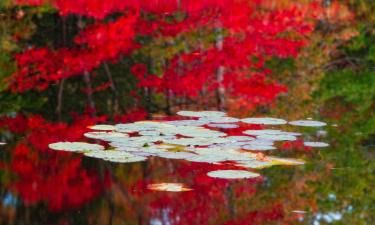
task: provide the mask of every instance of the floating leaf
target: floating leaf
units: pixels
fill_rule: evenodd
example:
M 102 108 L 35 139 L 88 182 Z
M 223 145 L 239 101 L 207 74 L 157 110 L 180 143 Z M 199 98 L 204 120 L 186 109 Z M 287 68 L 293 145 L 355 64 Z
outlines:
M 94 151 L 100 150 L 104 150 L 104 147 L 100 145 L 96 144 L 92 144 L 81 142 L 59 142 L 55 143 L 49 144 L 49 148 L 53 149 L 54 150 L 68 151 L 75 152 Z
M 239 161 L 237 165 L 240 166 L 248 168 L 259 169 L 269 167 L 275 165 L 270 161 L 266 161 L 254 160 L 250 160 L 248 161 Z
M 203 117 L 199 118 L 198 122 L 199 121 L 201 121 L 207 123 L 235 123 L 240 121 L 239 119 L 232 117 L 227 117 L 221 116 L 223 117 Z
M 207 173 L 207 175 L 214 178 L 233 179 L 238 179 L 251 178 L 255 178 L 260 176 L 260 174 L 243 170 L 215 170 L 217 171 L 212 171 Z
M 181 111 L 177 112 L 177 115 L 191 117 L 222 117 L 226 115 L 226 113 L 218 111 Z
M 139 135 L 146 136 L 159 136 L 160 134 L 160 132 L 158 131 L 141 131 L 140 130 Z
M 232 129 L 240 127 L 236 124 L 220 124 L 216 123 L 218 124 L 208 124 L 209 127 L 217 128 L 226 129 Z
M 295 141 L 297 138 L 295 136 L 291 135 L 279 134 L 272 135 L 266 134 L 261 135 L 257 136 L 257 139 L 269 140 L 278 141 Z
M 112 139 L 119 138 L 127 138 L 128 136 L 127 134 L 116 132 L 109 132 L 101 131 L 99 132 L 88 132 L 84 134 L 85 137 L 94 139 L 98 139 L 102 140 L 111 141 Z
M 103 124 L 101 125 L 97 125 L 89 126 L 88 128 L 95 130 L 110 131 L 111 131 L 115 130 L 115 126 L 111 125 L 107 125 Z
M 180 126 L 202 126 L 208 123 L 209 122 L 197 120 L 175 120 L 173 121 L 166 121 L 165 123 L 169 125 Z
M 307 212 L 308 211 L 298 210 L 294 210 L 290 212 L 292 212 L 298 214 L 306 214 Z
M 225 137 L 232 142 L 241 142 L 254 140 L 254 138 L 253 137 L 243 136 L 227 136 L 229 137 Z
M 224 138 L 180 138 L 178 139 L 166 140 L 162 141 L 165 143 L 177 145 L 190 146 L 206 146 L 217 143 L 225 143 L 229 141 Z
M 303 160 L 290 158 L 286 158 L 272 157 L 266 157 L 268 158 L 266 159 L 271 161 L 273 165 L 303 165 L 305 162 Z
M 308 147 L 328 147 L 329 145 L 328 143 L 322 142 L 304 142 L 304 145 Z
M 241 119 L 242 122 L 252 124 L 256 124 L 273 125 L 282 125 L 287 123 L 288 122 L 282 119 L 274 118 L 265 117 L 263 118 L 249 118 Z
M 274 146 L 270 145 L 253 145 L 249 144 L 251 145 L 246 145 L 242 146 L 242 149 L 256 151 L 265 151 L 277 149 Z
M 196 156 L 195 154 L 186 152 L 160 152 L 162 153 L 158 153 L 155 155 L 163 158 L 172 159 L 185 159 L 190 158 Z
M 265 129 L 261 130 L 247 130 L 242 132 L 245 134 L 254 136 L 263 135 L 288 135 L 297 136 L 301 135 L 301 133 L 293 132 L 289 132 L 278 130 L 268 129 Z
M 289 122 L 289 124 L 297 126 L 301 126 L 314 127 L 319 127 L 328 125 L 324 122 L 317 121 L 311 120 L 295 120 L 297 121 L 293 121 Z
M 6 145 L 6 143 L 2 142 L 0 142 L 0 145 Z
M 181 183 L 159 183 L 157 184 L 151 184 L 147 186 L 148 189 L 158 191 L 179 192 L 190 191 L 193 189 L 185 187 L 185 185 Z
M 84 153 L 84 155 L 89 157 L 100 158 L 107 161 L 118 162 L 128 163 L 129 162 L 136 162 L 143 161 L 147 159 L 146 157 L 138 156 L 136 156 L 127 152 L 122 151 L 110 150 L 102 151 L 104 150 L 100 151 L 92 151 Z

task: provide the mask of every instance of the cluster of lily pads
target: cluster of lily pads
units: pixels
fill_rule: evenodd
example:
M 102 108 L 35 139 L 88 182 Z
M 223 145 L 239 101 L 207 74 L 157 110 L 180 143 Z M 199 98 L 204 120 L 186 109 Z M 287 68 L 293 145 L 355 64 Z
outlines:
M 296 140 L 300 133 L 284 131 L 277 129 L 249 130 L 244 131 L 243 135 L 229 136 L 224 132 L 209 128 L 230 129 L 239 127 L 239 123 L 271 125 L 286 125 L 319 127 L 327 125 L 322 122 L 310 120 L 300 120 L 288 122 L 282 119 L 274 118 L 250 118 L 240 119 L 227 116 L 225 112 L 213 111 L 179 111 L 177 115 L 189 117 L 194 119 L 166 121 L 141 121 L 132 123 L 111 125 L 97 125 L 89 127 L 94 131 L 86 132 L 84 136 L 91 139 L 107 142 L 109 147 L 105 147 L 100 144 L 93 144 L 81 142 L 61 142 L 49 144 L 50 149 L 83 153 L 87 157 L 98 158 L 112 162 L 125 163 L 144 161 L 149 157 L 158 157 L 172 159 L 183 159 L 191 162 L 214 163 L 219 164 L 225 162 L 230 162 L 245 169 L 249 168 L 254 169 L 277 165 L 296 165 L 303 164 L 302 160 L 269 156 L 259 157 L 259 151 L 267 151 L 276 149 L 275 142 Z M 228 179 L 235 178 L 254 178 L 260 174 L 244 170 L 219 170 L 210 172 L 206 175 L 211 177 Z M 329 145 L 322 142 L 305 142 L 305 146 L 316 147 L 325 147 Z

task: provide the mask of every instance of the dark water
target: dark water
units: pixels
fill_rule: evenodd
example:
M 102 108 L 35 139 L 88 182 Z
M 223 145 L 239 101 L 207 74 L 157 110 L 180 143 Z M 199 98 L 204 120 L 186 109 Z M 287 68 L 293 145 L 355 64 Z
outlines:
M 208 177 L 206 173 L 215 169 L 232 168 L 232 165 L 219 165 L 153 157 L 144 162 L 126 163 L 116 163 L 85 157 L 77 153 L 54 152 L 46 148 L 42 138 L 49 136 L 48 130 L 16 135 L 3 128 L 2 139 L 8 143 L 1 147 L 1 224 L 186 224 L 369 224 L 374 221 L 374 137 L 367 132 L 370 125 L 365 122 L 358 123 L 348 120 L 329 118 L 319 118 L 329 124 L 325 127 L 305 128 L 283 125 L 285 129 L 302 132 L 304 140 L 328 142 L 331 146 L 324 148 L 306 148 L 299 142 L 292 144 L 278 145 L 278 149 L 266 152 L 265 155 L 302 159 L 307 163 L 303 165 L 291 166 L 284 165 L 254 170 L 262 176 L 254 179 L 216 179 Z M 155 183 L 182 183 L 194 190 L 183 192 L 154 191 L 147 189 L 147 185 Z M 266 126 L 266 128 L 274 128 L 277 126 Z

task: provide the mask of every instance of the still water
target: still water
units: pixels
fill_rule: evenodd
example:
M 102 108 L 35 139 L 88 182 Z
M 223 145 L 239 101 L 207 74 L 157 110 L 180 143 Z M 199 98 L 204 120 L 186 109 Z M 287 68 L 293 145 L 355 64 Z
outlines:
M 374 220 L 374 164 L 373 160 L 374 138 L 366 133 L 367 124 L 358 125 L 333 118 L 300 118 L 306 121 L 289 122 L 287 118 L 270 120 L 248 119 L 238 120 L 228 117 L 194 117 L 197 115 L 179 113 L 183 115 L 170 118 L 155 118 L 167 126 L 179 127 L 178 129 L 160 128 L 161 123 L 134 125 L 100 126 L 88 128 L 84 121 L 74 125 L 50 124 L 38 118 L 18 118 L 6 121 L 1 134 L 1 216 L 1 224 L 220 224 L 371 224 Z M 133 158 L 95 155 L 91 152 L 102 151 L 101 146 L 112 151 L 133 154 Z M 90 147 L 84 146 L 64 146 L 64 141 L 77 141 L 95 144 Z M 243 149 L 235 153 L 221 155 L 216 152 L 219 147 L 223 149 Z M 278 163 L 269 159 L 289 159 L 288 163 Z M 162 152 L 153 147 L 163 144 L 174 147 L 164 147 Z M 238 171 L 233 173 L 220 174 L 220 170 Z M 258 139 L 267 140 L 260 144 Z M 231 136 L 237 137 L 225 142 Z M 247 145 L 237 143 L 243 140 Z M 239 169 L 246 174 L 238 174 Z M 126 140 L 133 138 L 131 144 Z M 195 138 L 193 144 L 189 138 Z M 188 130 L 185 125 L 192 125 Z M 113 128 L 118 135 L 113 135 Z M 51 150 L 48 145 L 57 151 Z M 68 150 L 77 152 L 59 151 Z

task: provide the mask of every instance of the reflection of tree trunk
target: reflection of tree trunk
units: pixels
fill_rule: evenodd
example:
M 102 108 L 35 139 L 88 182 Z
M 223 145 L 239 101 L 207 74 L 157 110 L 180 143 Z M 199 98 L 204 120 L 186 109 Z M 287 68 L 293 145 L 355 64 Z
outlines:
M 114 114 L 118 114 L 119 110 L 119 101 L 116 88 L 112 77 L 112 74 L 108 65 L 105 61 L 104 64 L 104 68 L 106 72 L 109 82 L 110 82 L 110 86 L 113 92 L 113 112 Z
M 234 199 L 234 195 L 232 185 L 229 185 L 226 189 L 225 195 L 226 197 L 227 211 L 228 209 L 230 219 L 234 219 L 235 217 L 235 211 Z
M 87 96 L 89 107 L 90 107 L 91 116 L 93 116 L 95 115 L 94 111 L 91 112 L 91 110 L 96 110 L 95 109 L 95 104 L 93 98 L 93 93 L 91 80 L 90 75 L 86 69 L 84 72 L 84 81 L 86 85 L 87 92 Z
M 65 79 L 64 77 L 59 83 L 58 89 L 57 102 L 56 112 L 58 119 L 58 121 L 61 121 L 62 108 L 63 104 L 63 95 Z M 62 19 L 62 38 L 63 46 L 65 46 L 67 42 L 67 34 L 66 19 L 64 16 Z
M 171 110 L 171 92 L 169 88 L 167 88 L 165 92 L 166 98 L 166 104 L 165 113 L 168 115 L 172 115 Z
M 218 87 L 216 91 L 217 99 L 217 106 L 218 110 L 224 110 L 225 106 L 225 88 L 223 84 L 224 76 L 224 70 L 225 70 L 224 66 L 220 65 L 217 69 L 216 74 L 216 80 L 218 84 Z M 220 33 L 217 38 L 216 43 L 216 48 L 220 51 L 222 51 L 223 47 L 223 35 Z M 220 32 L 223 30 L 220 28 L 217 30 Z
M 56 112 L 58 119 L 58 121 L 61 121 L 62 108 L 63 104 L 63 94 L 65 79 L 62 79 L 59 83 L 58 92 L 57 103 Z

